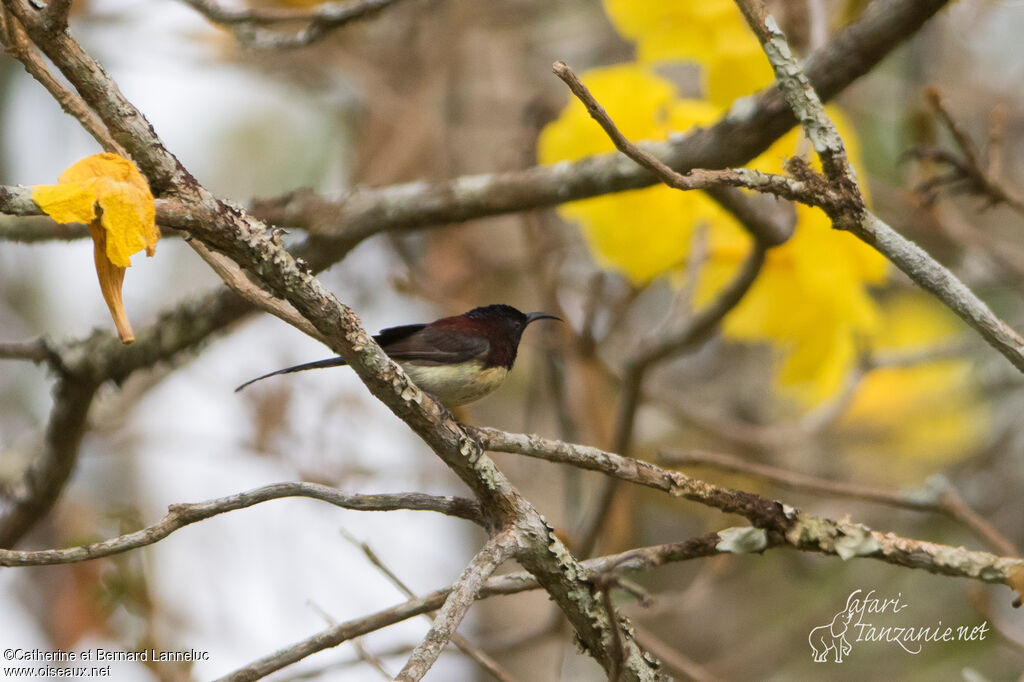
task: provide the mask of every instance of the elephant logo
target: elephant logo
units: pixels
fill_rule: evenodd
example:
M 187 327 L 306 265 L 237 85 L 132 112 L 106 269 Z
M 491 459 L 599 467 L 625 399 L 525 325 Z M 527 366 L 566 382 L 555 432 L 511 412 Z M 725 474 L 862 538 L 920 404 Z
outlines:
M 818 662 L 827 662 L 829 651 L 833 652 L 834 662 L 839 663 L 843 662 L 843 657 L 849 655 L 852 650 L 852 646 L 845 636 L 851 622 L 858 611 L 856 604 L 852 604 L 854 596 L 861 591 L 858 590 L 850 594 L 845 608 L 836 614 L 831 623 L 814 628 L 809 634 L 808 641 L 813 653 L 813 661 Z

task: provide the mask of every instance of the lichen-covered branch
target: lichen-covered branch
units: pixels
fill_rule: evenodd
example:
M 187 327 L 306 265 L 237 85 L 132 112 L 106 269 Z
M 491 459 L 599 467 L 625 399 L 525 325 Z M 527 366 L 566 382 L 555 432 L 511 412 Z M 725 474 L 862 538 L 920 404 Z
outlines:
M 417 182 L 382 188 L 357 188 L 335 201 L 306 190 L 256 202 L 252 211 L 272 223 L 304 227 L 318 234 L 355 243 L 377 233 L 417 229 L 427 225 L 455 223 L 493 215 L 548 207 L 578 199 L 649 186 L 659 181 L 653 174 L 616 152 L 517 172 L 465 176 L 439 183 Z M 866 72 L 916 31 L 949 0 L 876 0 L 851 24 L 839 31 L 826 46 L 810 55 L 805 64 L 808 79 L 823 100 L 829 100 Z M 667 142 L 641 145 L 646 150 L 675 171 L 740 167 L 763 152 L 797 122 L 781 96 L 773 87 L 757 96 L 745 113 L 727 115 L 712 126 L 674 137 Z
M 608 670 L 613 664 L 609 652 L 613 626 L 586 583 L 583 570 L 535 509 L 512 485 L 461 427 L 439 404 L 425 395 L 367 334 L 354 312 L 337 300 L 309 270 L 276 242 L 265 225 L 247 213 L 218 199 L 198 183 L 165 147 L 139 111 L 122 94 L 99 65 L 66 34 L 52 34 L 45 29 L 35 9 L 27 0 L 2 0 L 9 11 L 18 17 L 29 36 L 71 83 L 143 170 L 154 190 L 180 199 L 191 217 L 189 233 L 209 247 L 226 255 L 256 276 L 281 299 L 287 301 L 323 335 L 331 348 L 346 360 L 370 391 L 416 432 L 471 489 L 481 503 L 487 528 L 493 533 L 512 529 L 519 544 L 516 559 L 535 575 L 570 620 L 584 648 Z M 660 678 L 655 668 L 631 638 L 624 638 L 623 667 L 626 679 L 643 680 Z
M 925 490 L 899 492 L 850 482 L 825 479 L 724 454 L 700 451 L 662 451 L 657 454 L 659 462 L 674 466 L 709 466 L 723 471 L 738 472 L 775 483 L 784 488 L 808 491 L 833 497 L 846 497 L 914 511 L 940 513 L 963 523 L 997 551 L 1006 556 L 1018 556 L 1019 552 L 1013 543 L 970 507 L 951 483 L 940 476 L 934 486 L 930 478 Z
M 849 231 L 884 255 L 919 285 L 936 296 L 1009 360 L 1019 370 L 1024 371 L 1024 338 L 992 312 L 990 308 L 953 274 L 918 246 L 901 235 L 865 208 L 856 180 L 856 175 L 846 156 L 844 145 L 811 82 L 795 59 L 778 24 L 765 10 L 761 0 L 735 0 L 760 41 L 776 75 L 778 85 L 821 159 L 826 177 L 838 200 L 831 206 L 822 205 L 830 215 L 836 228 Z
M 464 498 L 435 496 L 417 493 L 379 494 L 366 495 L 345 493 L 335 488 L 315 483 L 284 482 L 198 503 L 172 505 L 166 515 L 157 523 L 137 531 L 92 544 L 63 549 L 31 550 L 0 549 L 0 566 L 26 566 L 76 563 L 113 555 L 156 543 L 183 527 L 229 512 L 250 507 L 271 500 L 293 497 L 317 499 L 342 508 L 363 511 L 421 510 L 437 512 L 481 524 L 482 518 L 480 507 L 475 501 Z
M 971 578 L 993 583 L 1010 584 L 1012 573 L 1024 567 L 1024 560 L 927 542 L 873 530 L 863 525 L 846 520 L 835 521 L 806 514 L 798 509 L 747 492 L 720 487 L 646 462 L 585 446 L 524 434 L 513 434 L 490 428 L 472 428 L 472 432 L 488 450 L 520 454 L 601 472 L 621 480 L 645 486 L 747 518 L 755 528 L 767 533 L 763 541 L 781 542 L 797 549 L 836 555 L 845 560 L 854 557 L 872 558 L 896 565 L 947 575 Z
M 250 682 L 268 675 L 315 653 L 388 626 L 437 609 L 443 605 L 452 588 L 448 587 L 367 616 L 330 627 L 220 678 L 218 682 Z M 719 548 L 722 537 L 730 535 L 730 529 L 678 542 L 634 549 L 618 554 L 587 560 L 581 565 L 588 574 L 604 573 L 612 571 L 644 570 L 667 564 L 726 553 L 730 550 Z M 522 571 L 491 578 L 482 584 L 476 599 L 515 594 L 541 588 L 539 581 L 528 572 Z
M 407 662 L 396 678 L 396 682 L 416 682 L 424 676 L 450 641 L 460 623 L 477 597 L 485 580 L 508 558 L 515 552 L 517 540 L 512 532 L 504 531 L 491 538 L 477 554 L 453 585 L 424 640 L 414 649 Z

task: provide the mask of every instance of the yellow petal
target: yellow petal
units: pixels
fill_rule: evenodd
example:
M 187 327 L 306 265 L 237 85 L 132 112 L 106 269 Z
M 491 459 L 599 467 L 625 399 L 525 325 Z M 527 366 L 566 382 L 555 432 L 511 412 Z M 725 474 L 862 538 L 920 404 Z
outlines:
M 32 194 L 33 201 L 48 215 L 59 223 L 89 223 L 95 216 L 95 206 L 96 194 L 92 183 L 78 183 L 72 184 L 45 185 L 33 187 Z
M 94 246 L 94 261 L 102 293 L 122 342 L 127 344 L 135 340 L 123 306 L 122 287 L 125 269 L 130 265 L 130 256 L 144 249 L 151 257 L 160 234 L 155 224 L 155 205 L 148 184 L 133 162 L 114 154 L 102 153 L 84 158 L 66 169 L 60 176 L 58 185 L 33 187 L 33 200 L 52 218 L 60 223 L 75 222 L 88 223 Z
M 94 243 L 94 261 L 102 294 L 107 305 L 121 341 L 126 345 L 134 342 L 135 338 L 123 305 L 122 288 L 125 268 L 112 264 L 107 257 L 106 240 L 106 232 L 98 222 L 94 220 L 89 225 L 90 232 Z
M 131 184 L 103 179 L 98 182 L 98 202 L 103 210 L 102 223 L 107 232 L 107 256 L 112 263 L 121 267 L 130 266 L 130 256 L 144 249 L 148 252 L 154 248 L 158 237 L 155 227 L 155 212 L 152 197 L 148 195 L 148 186 L 144 194 L 138 187 Z
M 106 256 L 112 264 L 118 267 L 129 267 L 131 255 L 145 249 L 148 255 L 152 255 L 160 234 L 156 226 L 154 201 L 147 182 L 133 162 L 112 153 L 101 153 L 84 158 L 67 168 L 60 176 L 58 186 L 38 186 L 33 189 L 33 198 L 44 211 L 58 222 L 91 222 L 97 215 L 97 205 L 102 213 L 102 226 L 106 231 Z

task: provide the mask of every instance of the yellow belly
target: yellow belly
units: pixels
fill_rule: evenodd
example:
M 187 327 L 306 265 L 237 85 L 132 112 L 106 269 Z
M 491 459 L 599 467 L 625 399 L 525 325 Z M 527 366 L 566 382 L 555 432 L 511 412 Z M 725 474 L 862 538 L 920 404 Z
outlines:
M 491 393 L 501 385 L 509 371 L 503 366 L 486 368 L 480 359 L 454 365 L 418 365 L 411 363 L 402 363 L 403 368 L 417 386 L 436 397 L 448 408 L 466 404 L 480 399 Z

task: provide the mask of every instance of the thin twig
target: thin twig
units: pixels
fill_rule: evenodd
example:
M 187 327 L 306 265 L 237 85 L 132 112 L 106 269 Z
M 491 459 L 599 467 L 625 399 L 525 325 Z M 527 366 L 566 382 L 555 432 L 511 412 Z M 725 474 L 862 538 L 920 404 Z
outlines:
M 642 461 L 603 451 L 592 447 L 560 442 L 534 435 L 507 433 L 496 429 L 473 427 L 472 432 L 486 449 L 529 456 L 600 472 L 628 482 L 648 487 L 747 518 L 755 528 L 765 530 L 767 540 L 783 541 L 798 549 L 834 554 L 846 559 L 856 556 L 870 558 L 905 567 L 922 569 L 939 574 L 969 577 L 987 582 L 1008 584 L 1013 571 L 1024 566 L 1024 560 L 946 546 L 873 530 L 863 525 L 847 520 L 836 521 L 815 517 L 798 510 L 747 492 L 722 487 Z
M 921 150 L 936 160 L 950 165 L 955 171 L 953 178 L 966 180 L 973 192 L 986 196 L 992 204 L 1005 203 L 1019 213 L 1024 214 L 1024 199 L 1011 190 L 998 178 L 1002 163 L 1001 150 L 1002 123 L 998 114 L 993 115 L 990 125 L 989 136 L 988 163 L 983 162 L 981 153 L 970 137 L 949 110 L 938 88 L 928 88 L 925 92 L 926 100 L 940 120 L 950 133 L 956 146 L 962 155 L 960 158 L 944 150 Z M 942 184 L 948 184 L 945 179 L 939 179 L 930 189 Z
M 646 345 L 627 363 L 618 406 L 613 449 L 627 455 L 631 452 L 635 422 L 643 393 L 644 380 L 652 366 L 689 349 L 701 342 L 713 331 L 729 311 L 736 307 L 752 286 L 763 266 L 767 248 L 758 241 L 731 282 L 720 292 L 715 300 L 686 320 L 681 328 L 668 336 Z M 580 546 L 582 555 L 589 554 L 595 547 L 606 518 L 612 507 L 619 483 L 614 478 L 604 483 L 591 517 L 583 527 Z
M 604 109 L 564 62 L 558 61 L 553 64 L 553 71 L 563 81 L 586 108 L 591 117 L 595 119 L 618 150 L 670 187 L 683 191 L 725 186 L 750 189 L 813 205 L 819 200 L 818 194 L 799 180 L 784 176 L 743 169 L 708 170 L 704 169 L 692 169 L 685 175 L 676 171 L 655 156 L 629 141 L 617 128 Z M 790 234 L 773 231 L 756 235 L 763 243 L 772 245 L 782 243 Z
M 481 524 L 480 507 L 473 501 L 464 498 L 432 496 L 418 493 L 379 494 L 369 495 L 347 494 L 335 488 L 315 483 L 287 482 L 260 487 L 249 491 L 197 503 L 171 505 L 166 515 L 157 523 L 138 531 L 99 542 L 71 548 L 24 551 L 20 550 L 0 549 L 0 566 L 25 566 L 73 563 L 109 556 L 156 543 L 181 528 L 217 515 L 249 507 L 271 500 L 289 497 L 303 497 L 317 499 L 342 508 L 363 511 L 416 510 L 437 512 Z
M 100 119 L 77 94 L 68 89 L 53 76 L 28 39 L 22 27 L 16 18 L 6 11 L 0 11 L 0 39 L 9 55 L 21 62 L 27 72 L 44 87 L 61 107 L 63 111 L 77 120 L 105 151 L 126 156 L 124 149 L 116 142 Z M 56 29 L 62 31 L 66 28 L 67 12 L 70 7 L 70 0 L 51 0 L 47 6 L 45 21 L 63 25 Z
M 226 285 L 254 306 L 277 317 L 315 339 L 326 344 L 326 338 L 290 304 L 258 286 L 230 259 L 223 254 L 213 251 L 197 240 L 189 239 L 188 244 L 214 271 L 222 279 Z
M 506 671 L 488 654 L 461 635 L 456 632 L 451 635 L 451 642 L 493 677 L 501 682 L 515 682 L 515 678 Z M 346 532 L 342 531 L 347 540 L 359 548 L 373 565 L 409 599 L 417 599 L 416 595 L 383 561 L 367 543 L 359 541 Z M 432 622 L 436 615 L 433 611 L 423 615 Z
M 218 682 L 249 682 L 259 679 L 315 653 L 388 626 L 440 608 L 451 593 L 452 588 L 448 587 L 379 612 L 329 628 L 262 658 L 219 679 Z M 717 533 L 707 535 L 679 542 L 635 549 L 619 554 L 583 561 L 580 568 L 587 572 L 599 573 L 611 570 L 637 570 L 654 568 L 662 565 L 715 555 L 724 553 L 716 547 L 720 539 Z M 482 599 L 500 595 L 510 595 L 541 588 L 539 581 L 528 572 L 522 571 L 491 578 L 484 582 L 476 597 Z
M 779 87 L 822 161 L 832 199 L 828 205 L 820 204 L 832 218 L 834 227 L 848 231 L 884 255 L 920 286 L 933 294 L 972 327 L 1019 370 L 1024 371 L 1024 338 L 1002 320 L 956 276 L 917 245 L 903 237 L 866 208 L 857 184 L 856 174 L 848 160 L 843 142 L 806 75 L 791 52 L 785 37 L 775 20 L 767 14 L 761 0 L 735 0 L 751 28 L 762 44 L 765 53 L 773 67 Z M 790 161 L 790 171 L 799 176 L 806 171 Z
M 511 532 L 503 531 L 489 540 L 477 554 L 453 585 L 451 591 L 434 620 L 429 632 L 419 646 L 414 649 L 407 662 L 396 678 L 396 682 L 417 682 L 426 674 L 449 641 L 468 610 L 477 598 L 485 580 L 516 550 L 516 540 Z
M 861 500 L 921 512 L 941 513 L 963 523 L 1000 554 L 1006 556 L 1016 556 L 1020 553 L 1014 545 L 974 511 L 948 481 L 943 481 L 940 488 L 909 494 L 841 481 L 834 481 L 742 459 L 731 455 L 701 451 L 677 451 L 663 450 L 658 453 L 658 462 L 675 467 L 682 466 L 705 465 L 719 470 L 740 473 L 772 482 L 784 488 L 807 491 L 830 496 Z
M 364 662 L 369 665 L 380 674 L 383 678 L 389 682 L 393 681 L 393 676 L 385 667 L 383 663 L 379 658 L 364 647 L 360 639 L 352 639 L 352 645 L 356 652 L 358 657 Z

